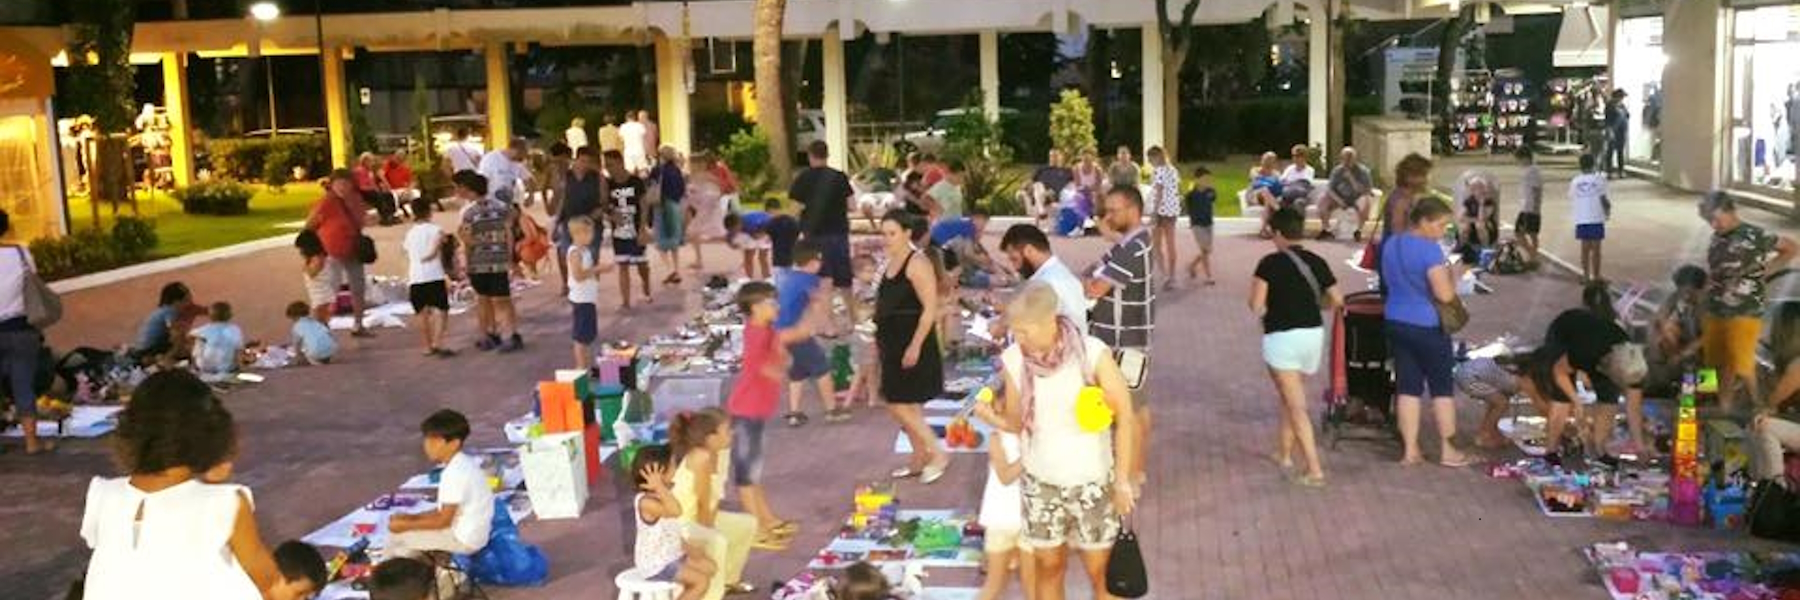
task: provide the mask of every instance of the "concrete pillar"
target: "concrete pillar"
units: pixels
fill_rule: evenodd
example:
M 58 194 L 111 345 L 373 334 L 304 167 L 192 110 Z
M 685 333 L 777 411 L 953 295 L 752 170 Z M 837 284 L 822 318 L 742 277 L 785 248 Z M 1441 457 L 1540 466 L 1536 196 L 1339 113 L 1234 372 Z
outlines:
M 846 70 L 843 39 L 835 27 L 826 32 L 822 39 L 823 109 L 825 124 L 825 140 L 830 147 L 829 164 L 835 169 L 848 170 L 851 151 L 849 144 Z
M 998 120 L 1000 112 L 1000 88 L 999 65 L 998 32 L 993 30 L 984 30 L 979 33 L 979 70 L 984 112 L 990 120 Z
M 341 47 L 328 47 L 321 58 L 324 67 L 326 112 L 329 138 L 331 161 L 333 168 L 347 168 L 352 161 L 354 153 L 348 110 L 348 98 Z
M 1163 66 L 1163 45 L 1157 23 L 1151 22 L 1144 25 L 1142 29 L 1142 99 L 1142 143 L 1139 154 L 1150 147 L 1164 144 L 1164 103 L 1169 100 L 1164 97 Z
M 511 119 L 512 115 L 510 88 L 510 58 L 507 44 L 499 42 L 491 42 L 484 45 L 482 50 L 485 68 L 488 131 L 486 145 L 490 149 L 504 148 L 513 136 Z
M 1721 0 L 1685 0 L 1666 5 L 1664 22 L 1664 50 L 1669 56 L 1664 75 L 1665 81 L 1682 84 L 1665 86 L 1662 122 L 1663 181 L 1673 186 L 1694 192 L 1721 187 L 1726 148 L 1732 143 L 1728 135 L 1727 60 L 1726 11 L 1721 8 Z
M 690 89 L 688 85 L 690 52 L 687 42 L 659 34 L 655 39 L 656 74 L 658 111 L 659 144 L 673 147 L 684 154 L 691 153 L 691 130 Z
M 186 64 L 187 60 L 185 53 L 165 53 L 162 58 L 165 109 L 169 123 L 171 162 L 174 181 L 177 187 L 185 187 L 192 184 L 194 177 L 194 164 Z
M 1329 117 L 1330 89 L 1329 71 L 1331 62 L 1329 39 L 1329 21 L 1323 3 L 1335 0 L 1322 0 L 1309 5 L 1308 38 L 1308 145 L 1321 147 L 1328 157 L 1334 149 L 1324 147 L 1328 140 Z

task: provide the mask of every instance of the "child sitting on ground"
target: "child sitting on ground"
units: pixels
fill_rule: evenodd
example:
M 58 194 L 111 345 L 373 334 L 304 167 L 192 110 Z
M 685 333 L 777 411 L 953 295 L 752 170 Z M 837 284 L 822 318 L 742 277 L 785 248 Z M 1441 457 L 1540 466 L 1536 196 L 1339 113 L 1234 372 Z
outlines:
M 322 322 L 328 320 L 336 300 L 336 290 L 333 286 L 331 277 L 323 271 L 326 266 L 327 256 L 322 241 L 312 229 L 304 229 L 295 237 L 295 245 L 303 259 L 302 270 L 304 288 L 307 293 L 308 305 L 315 319 Z
M 385 551 L 389 557 L 416 557 L 432 551 L 442 551 L 454 554 L 472 554 L 485 547 L 489 537 L 494 501 L 487 474 L 475 457 L 461 453 L 471 428 L 465 416 L 456 411 L 445 409 L 432 414 L 420 424 L 424 453 L 434 464 L 442 466 L 438 490 L 438 510 L 422 514 L 393 516 L 389 524 L 390 537 Z
M 635 456 L 632 467 L 636 484 L 640 492 L 634 499 L 637 531 L 633 567 L 649 581 L 676 582 L 683 588 L 678 600 L 697 600 L 703 597 L 716 573 L 716 565 L 708 558 L 704 549 L 684 540 L 683 527 L 679 519 L 684 509 L 671 491 L 673 475 L 670 465 L 671 457 L 667 446 L 657 445 L 640 448 Z
M 1023 472 L 1021 440 L 1019 434 L 1000 430 L 1003 422 L 990 402 L 981 402 L 975 409 L 975 414 L 994 428 L 988 443 L 990 469 L 983 495 L 978 521 L 984 528 L 984 551 L 987 562 L 985 580 L 979 596 L 980 600 L 997 600 L 1006 591 L 1009 576 L 1017 563 L 1020 582 L 1027 600 L 1034 600 L 1036 594 L 1032 584 L 1036 579 L 1036 571 L 1028 549 L 1019 544 L 1024 525 L 1019 480 Z
M 291 330 L 291 348 L 298 364 L 329 364 L 337 349 L 335 341 L 328 327 L 311 316 L 310 309 L 305 302 L 297 301 L 290 304 L 286 310 L 286 315 L 293 323 Z
M 296 540 L 289 540 L 276 547 L 273 553 L 273 558 L 280 576 L 266 596 L 271 600 L 306 600 L 312 598 L 326 586 L 328 577 L 325 561 L 316 548 Z
M 570 219 L 566 226 L 572 241 L 566 255 L 567 287 L 572 316 L 571 337 L 573 343 L 574 369 L 587 370 L 591 365 L 594 354 L 593 345 L 598 336 L 598 324 L 597 303 L 600 292 L 598 274 L 604 271 L 594 251 L 595 224 L 589 216 L 577 216 Z
M 731 418 L 733 430 L 731 452 L 732 482 L 737 486 L 742 504 L 756 519 L 760 527 L 759 539 L 790 538 L 798 526 L 775 515 L 760 484 L 764 452 L 763 443 L 766 424 L 777 412 L 783 383 L 787 378 L 787 357 L 774 327 L 780 310 L 775 286 L 764 282 L 748 282 L 739 289 L 736 299 L 745 319 L 743 338 L 743 367 L 727 401 L 727 411 Z
M 771 241 L 766 229 L 770 216 L 767 212 L 753 211 L 741 214 L 733 213 L 726 216 L 724 222 L 728 232 L 728 245 L 741 251 L 744 276 L 749 279 L 758 280 L 768 280 L 771 276 Z
M 428 600 L 434 596 L 435 573 L 432 567 L 424 562 L 410 558 L 394 558 L 382 562 L 376 566 L 367 581 L 370 600 Z
M 209 312 L 209 323 L 193 329 L 188 335 L 194 342 L 193 349 L 194 365 L 203 379 L 220 377 L 232 374 L 238 370 L 245 345 L 245 340 L 241 329 L 232 322 L 232 306 L 225 302 L 217 302 L 211 305 Z

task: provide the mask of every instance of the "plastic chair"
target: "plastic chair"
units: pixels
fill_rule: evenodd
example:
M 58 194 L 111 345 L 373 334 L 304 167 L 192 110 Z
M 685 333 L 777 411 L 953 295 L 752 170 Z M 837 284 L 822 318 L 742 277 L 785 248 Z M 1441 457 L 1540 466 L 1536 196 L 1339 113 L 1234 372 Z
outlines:
M 618 600 L 674 600 L 681 591 L 680 586 L 672 582 L 649 581 L 647 577 L 652 574 L 644 573 L 634 567 L 623 572 L 615 577 L 615 585 L 619 591 Z

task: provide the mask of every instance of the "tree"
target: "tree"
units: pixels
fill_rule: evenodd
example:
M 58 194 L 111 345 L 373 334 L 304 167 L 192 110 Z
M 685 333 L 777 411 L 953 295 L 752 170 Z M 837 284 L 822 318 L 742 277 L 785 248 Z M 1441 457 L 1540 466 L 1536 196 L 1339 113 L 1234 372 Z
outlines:
M 1181 73 L 1186 62 L 1193 37 L 1193 22 L 1201 0 L 1187 0 L 1182 9 L 1179 22 L 1171 21 L 1168 14 L 1168 0 L 1155 0 L 1158 23 L 1158 33 L 1162 40 L 1163 147 L 1170 161 L 1174 161 L 1179 147 L 1181 95 Z
M 67 106 L 73 114 L 86 114 L 93 117 L 96 130 L 95 166 L 90 171 L 90 192 L 94 226 L 100 228 L 99 202 L 111 203 L 116 214 L 119 204 L 130 200 L 131 183 L 128 139 L 125 134 L 133 125 L 134 69 L 130 62 L 130 48 L 135 19 L 135 2 L 131 0 L 73 0 L 70 4 L 72 36 L 67 52 L 70 64 L 66 90 Z
M 792 165 L 788 123 L 784 117 L 788 113 L 783 93 L 782 54 L 782 35 L 786 0 L 756 0 L 754 8 L 754 29 L 753 48 L 758 124 L 768 141 L 775 181 L 787 181 Z
M 1066 89 L 1061 92 L 1060 99 L 1050 107 L 1049 132 L 1052 148 L 1059 151 L 1066 157 L 1072 158 L 1081 156 L 1085 152 L 1095 151 L 1097 146 L 1095 135 L 1094 113 L 1092 105 L 1077 89 Z

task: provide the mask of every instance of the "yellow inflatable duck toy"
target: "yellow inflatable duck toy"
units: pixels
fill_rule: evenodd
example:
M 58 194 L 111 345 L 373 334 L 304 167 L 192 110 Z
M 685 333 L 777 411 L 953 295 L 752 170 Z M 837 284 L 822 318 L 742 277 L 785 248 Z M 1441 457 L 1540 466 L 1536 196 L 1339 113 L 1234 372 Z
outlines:
M 1077 425 L 1085 431 L 1091 433 L 1097 433 L 1106 430 L 1113 422 L 1114 413 L 1105 401 L 1104 393 L 1102 389 L 1096 386 L 1086 386 L 1079 392 L 1075 408 Z

